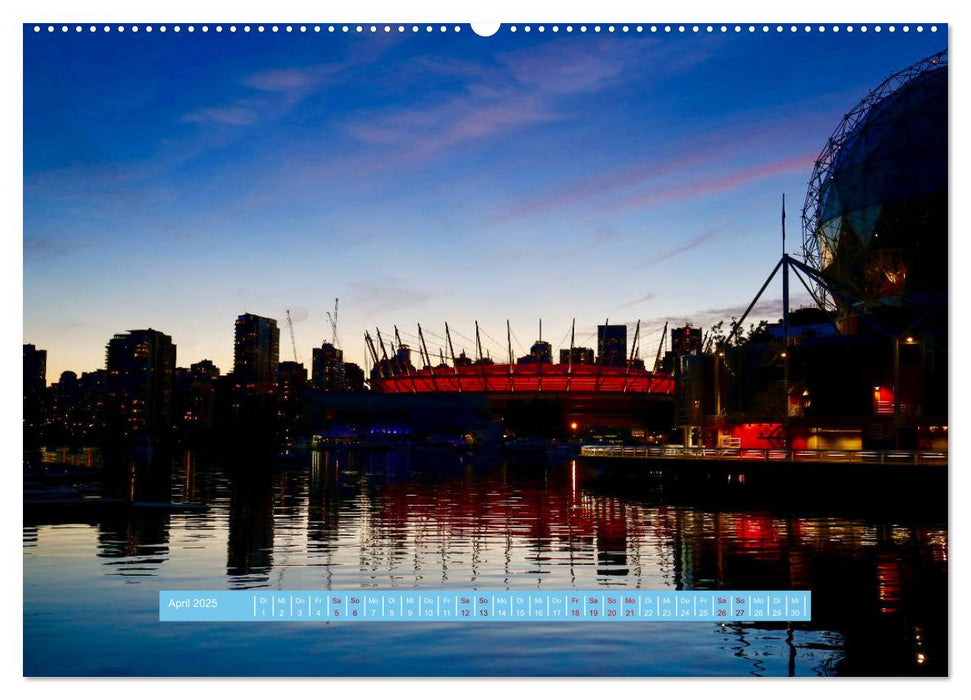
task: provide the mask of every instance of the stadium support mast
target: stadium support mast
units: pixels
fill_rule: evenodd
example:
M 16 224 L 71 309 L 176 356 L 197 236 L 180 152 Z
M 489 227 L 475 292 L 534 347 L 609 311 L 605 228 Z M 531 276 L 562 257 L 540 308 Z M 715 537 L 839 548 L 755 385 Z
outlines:
M 384 377 L 384 372 L 376 351 L 373 340 L 367 331 L 365 331 L 365 340 L 368 348 L 373 359 L 373 366 L 377 368 L 379 377 Z
M 653 372 L 658 373 L 661 359 L 662 351 L 663 350 L 667 333 L 668 323 L 666 320 L 662 333 L 662 337 L 660 342 L 656 356 L 655 362 L 653 368 Z
M 625 377 L 625 381 L 623 387 L 623 392 L 626 393 L 627 389 L 627 384 L 635 356 L 635 352 L 638 350 L 640 333 L 640 320 L 639 318 L 636 325 L 635 336 L 632 344 L 630 356 L 627 362 Z
M 573 361 L 575 338 L 575 317 L 573 317 L 571 325 L 570 344 L 570 348 L 568 362 L 568 370 L 567 389 L 569 392 L 570 385 L 570 381 L 572 377 Z
M 507 318 L 507 330 L 508 362 L 508 381 L 510 390 L 515 391 L 515 384 L 513 380 L 513 355 L 511 341 L 511 329 L 510 322 Z
M 381 348 L 382 356 L 385 361 L 389 359 L 379 328 L 376 328 L 376 332 L 378 341 Z
M 422 353 L 423 363 L 429 367 L 432 367 L 431 359 L 427 349 L 427 346 L 424 337 L 420 324 L 417 325 L 418 329 L 418 335 L 420 343 L 420 349 Z
M 449 328 L 447 323 L 445 323 L 446 338 L 452 362 L 455 375 L 459 374 L 458 366 L 457 366 L 454 353 L 454 349 L 451 337 Z M 461 384 L 459 384 L 459 390 L 461 393 Z
M 425 362 L 430 371 L 433 388 L 437 393 L 438 389 L 434 368 L 432 364 L 431 358 L 427 348 L 426 342 L 420 324 L 418 324 L 418 334 L 420 345 L 420 349 L 424 354 Z
M 413 393 L 417 393 L 417 386 L 412 371 L 410 360 L 405 368 L 407 374 L 411 379 Z M 398 350 L 400 352 L 403 346 L 397 326 L 395 324 L 393 327 Z

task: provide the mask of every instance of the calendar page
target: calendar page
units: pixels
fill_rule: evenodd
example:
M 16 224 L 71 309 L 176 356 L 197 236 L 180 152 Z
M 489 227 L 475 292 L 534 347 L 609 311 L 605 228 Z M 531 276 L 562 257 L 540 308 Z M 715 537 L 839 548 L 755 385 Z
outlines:
M 624 21 L 559 21 L 552 9 L 525 22 L 418 21 L 347 19 L 347 9 L 310 6 L 296 19 L 265 4 L 257 15 L 226 8 L 198 21 L 122 21 L 40 13 L 22 22 L 23 523 L 23 675 L 27 677 L 625 677 L 948 677 L 949 97 L 948 22 L 752 21 L 652 21 L 643 7 Z

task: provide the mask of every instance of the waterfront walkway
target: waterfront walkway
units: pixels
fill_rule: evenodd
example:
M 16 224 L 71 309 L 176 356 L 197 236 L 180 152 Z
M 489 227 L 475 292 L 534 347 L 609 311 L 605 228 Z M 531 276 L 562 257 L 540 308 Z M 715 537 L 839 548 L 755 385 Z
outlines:
M 652 460 L 697 461 L 756 463 L 846 464 L 929 465 L 948 466 L 948 452 L 888 450 L 808 450 L 686 447 L 680 446 L 662 446 L 652 447 L 583 445 L 579 454 L 583 457 Z

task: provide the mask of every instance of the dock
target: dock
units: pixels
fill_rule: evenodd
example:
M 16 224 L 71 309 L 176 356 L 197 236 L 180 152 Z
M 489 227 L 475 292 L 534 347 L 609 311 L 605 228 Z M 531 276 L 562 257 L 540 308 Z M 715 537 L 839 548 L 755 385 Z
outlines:
M 948 452 L 891 450 L 837 450 L 831 449 L 815 450 L 765 449 L 722 447 L 717 448 L 674 446 L 639 446 L 583 445 L 580 451 L 580 457 L 635 460 L 756 464 L 760 463 L 833 465 L 838 464 L 912 466 L 948 466 Z

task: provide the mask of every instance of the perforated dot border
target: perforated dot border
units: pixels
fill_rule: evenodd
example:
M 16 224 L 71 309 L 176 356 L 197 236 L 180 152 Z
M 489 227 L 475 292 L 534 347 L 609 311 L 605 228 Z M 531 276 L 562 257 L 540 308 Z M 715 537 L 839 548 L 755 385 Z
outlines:
M 462 25 L 440 24 L 396 24 L 217 24 L 213 25 L 177 24 L 150 25 L 146 24 L 45 24 L 34 24 L 33 33 L 99 33 L 140 33 L 165 32 L 210 33 L 320 33 L 374 34 L 459 33 L 467 30 Z M 499 32 L 578 33 L 626 33 L 642 34 L 675 33 L 680 34 L 775 33 L 876 32 L 938 32 L 938 25 L 928 25 L 806 24 L 746 24 L 742 25 L 710 24 L 675 25 L 667 24 L 570 24 L 558 25 L 509 24 L 501 26 Z

